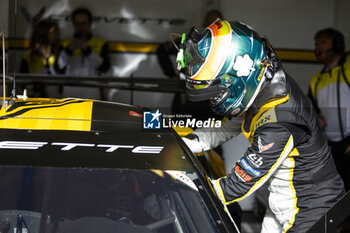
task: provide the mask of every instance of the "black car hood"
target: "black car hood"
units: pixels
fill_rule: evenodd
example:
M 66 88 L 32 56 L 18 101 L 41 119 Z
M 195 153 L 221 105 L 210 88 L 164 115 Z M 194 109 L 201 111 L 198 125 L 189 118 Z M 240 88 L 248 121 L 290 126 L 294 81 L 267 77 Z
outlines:
M 78 167 L 119 168 L 176 170 L 193 171 L 193 167 L 184 151 L 178 136 L 173 129 L 147 130 L 142 128 L 142 116 L 144 109 L 128 105 L 89 100 L 73 99 L 58 100 L 50 99 L 33 99 L 28 101 L 20 101 L 10 106 L 0 119 L 0 164 L 7 165 Z

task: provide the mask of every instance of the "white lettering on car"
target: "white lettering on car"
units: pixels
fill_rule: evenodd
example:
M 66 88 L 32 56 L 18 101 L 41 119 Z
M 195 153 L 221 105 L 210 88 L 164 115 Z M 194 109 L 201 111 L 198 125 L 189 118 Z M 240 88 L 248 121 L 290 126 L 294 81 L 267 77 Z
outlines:
M 35 150 L 49 143 L 47 142 L 41 142 L 23 141 L 1 141 L 0 144 L 0 149 L 26 149 Z
M 157 153 L 157 154 L 161 152 L 164 147 L 150 146 L 139 146 L 135 147 L 132 151 L 134 153 Z
M 124 145 L 120 145 L 98 144 L 75 143 L 61 142 L 53 142 L 49 144 L 48 142 L 43 142 L 23 141 L 0 141 L 0 149 L 25 149 L 36 150 L 46 145 L 57 146 L 63 146 L 60 151 L 69 151 L 75 148 L 80 147 L 95 147 L 106 148 L 105 152 L 113 152 L 119 149 L 132 149 L 131 152 L 137 154 L 143 153 L 150 154 L 158 154 L 165 148 L 162 146 L 144 146 Z
M 51 144 L 54 145 L 63 145 L 64 147 L 60 149 L 66 151 L 67 151 L 72 149 L 78 146 L 85 147 L 93 147 L 96 145 L 94 144 L 90 144 L 74 143 L 69 143 L 59 142 L 55 142 Z
M 126 145 L 108 145 L 98 144 L 97 147 L 105 147 L 110 148 L 105 151 L 108 152 L 113 152 L 118 149 L 121 148 L 134 148 L 134 146 Z

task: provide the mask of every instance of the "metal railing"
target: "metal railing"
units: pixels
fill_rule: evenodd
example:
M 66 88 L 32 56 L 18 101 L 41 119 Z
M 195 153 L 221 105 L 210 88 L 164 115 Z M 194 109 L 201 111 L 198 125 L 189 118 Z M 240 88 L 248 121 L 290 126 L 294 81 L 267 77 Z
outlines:
M 56 75 L 24 74 L 20 73 L 16 73 L 15 77 L 9 74 L 6 75 L 6 79 L 8 80 L 8 88 L 11 87 L 11 83 L 13 83 L 15 78 L 16 87 L 18 85 L 41 84 L 41 85 L 76 86 L 90 87 L 105 88 L 112 88 L 130 90 L 157 92 L 180 93 L 185 91 L 185 80 L 180 80 L 157 78 L 136 77 L 130 76 L 132 77 L 92 76 L 88 76 L 84 77 L 80 76 Z

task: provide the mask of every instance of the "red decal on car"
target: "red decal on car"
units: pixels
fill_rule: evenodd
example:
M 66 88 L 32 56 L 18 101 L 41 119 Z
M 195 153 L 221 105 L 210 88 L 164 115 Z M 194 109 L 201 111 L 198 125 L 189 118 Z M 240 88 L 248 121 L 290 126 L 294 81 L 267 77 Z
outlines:
M 142 114 L 132 111 L 129 111 L 129 115 L 131 116 L 138 117 L 142 117 Z

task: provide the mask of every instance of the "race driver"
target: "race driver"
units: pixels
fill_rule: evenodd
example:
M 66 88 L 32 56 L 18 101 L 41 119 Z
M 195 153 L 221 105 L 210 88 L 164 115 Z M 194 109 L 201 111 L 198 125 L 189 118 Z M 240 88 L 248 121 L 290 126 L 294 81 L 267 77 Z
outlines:
M 195 153 L 212 148 L 228 140 L 242 132 L 251 144 L 241 158 L 234 166 L 230 174 L 212 182 L 216 193 L 225 205 L 241 200 L 251 194 L 265 183 L 269 182 L 269 204 L 264 218 L 261 233 L 286 232 L 306 232 L 344 193 L 344 185 L 338 174 L 312 105 L 290 76 L 285 72 L 277 56 L 268 41 L 262 38 L 248 26 L 241 23 L 218 20 L 200 33 L 194 28 L 187 34 L 182 34 L 182 41 L 177 58 L 178 67 L 186 73 L 186 91 L 190 100 L 197 101 L 208 99 L 211 107 L 218 114 L 228 117 L 221 128 L 198 129 L 184 139 L 189 148 Z

